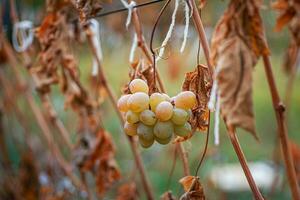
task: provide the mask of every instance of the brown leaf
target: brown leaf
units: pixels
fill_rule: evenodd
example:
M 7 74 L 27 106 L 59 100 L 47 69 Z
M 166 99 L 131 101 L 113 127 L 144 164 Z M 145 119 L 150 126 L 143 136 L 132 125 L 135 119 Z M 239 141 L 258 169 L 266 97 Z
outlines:
M 282 28 L 289 23 L 290 23 L 290 22 L 294 16 L 295 14 L 296 16 L 296 11 L 293 9 L 288 9 L 278 17 L 276 23 L 275 27 L 275 31 L 281 31 Z
M 180 200 L 205 200 L 205 197 L 203 189 L 200 182 L 199 181 L 199 177 L 191 176 L 186 176 L 179 180 L 179 181 L 182 185 L 185 191 L 185 192 L 180 198 Z
M 218 49 L 220 54 L 217 65 L 218 69 L 217 78 L 218 87 L 221 109 L 221 114 L 225 121 L 228 126 L 240 127 L 250 132 L 257 138 L 255 128 L 255 122 L 253 110 L 252 95 L 252 72 L 257 60 L 256 56 L 252 53 L 240 38 L 236 36 L 236 37 L 227 38 L 220 44 Z
M 207 130 L 208 124 L 208 111 L 207 104 L 209 100 L 209 93 L 211 88 L 210 83 L 211 82 L 209 73 L 207 67 L 203 65 L 199 65 L 194 71 L 186 73 L 185 78 L 185 80 L 182 86 L 182 90 L 184 91 L 188 90 L 193 92 L 196 94 L 197 100 L 197 104 L 192 110 L 193 115 L 192 116 L 190 120 L 190 122 L 194 130 L 199 129 L 197 130 L 203 131 Z
M 288 25 L 289 31 L 291 35 L 291 36 L 288 49 L 287 49 L 285 54 L 283 68 L 286 73 L 289 74 L 293 72 L 295 67 L 296 67 L 296 63 L 300 45 L 300 1 L 296 0 L 278 0 L 272 4 L 272 8 L 278 10 L 280 14 L 277 20 L 275 28 L 276 31 L 280 31 L 283 27 L 283 26 Z
M 76 164 L 81 170 L 95 172 L 96 177 L 96 181 L 97 191 L 102 196 L 112 185 L 114 183 L 121 177 L 118 167 L 114 158 L 115 154 L 115 150 L 113 144 L 112 139 L 108 133 L 104 129 L 100 129 L 96 136 L 88 132 L 80 133 L 81 138 L 79 144 L 76 146 L 74 160 Z
M 182 178 L 179 180 L 180 185 L 181 183 L 183 187 L 185 192 L 189 191 L 190 188 L 195 178 L 194 176 L 186 176 Z
M 289 3 L 288 0 L 279 0 L 275 2 L 272 2 L 271 7 L 274 9 L 280 10 L 284 10 L 288 8 L 289 7 Z
M 137 188 L 135 183 L 133 182 L 129 182 L 131 183 L 126 183 L 122 185 L 118 188 L 118 194 L 116 200 L 136 200 L 140 199 L 139 196 Z
M 163 193 L 160 198 L 162 200 L 175 200 L 177 199 L 173 196 L 172 191 L 168 191 L 164 193 Z
M 212 43 L 211 58 L 214 64 L 216 65 L 218 55 L 218 46 L 223 39 L 233 36 L 238 35 L 244 42 L 248 47 L 256 56 L 265 55 L 269 55 L 269 50 L 264 38 L 264 29 L 262 24 L 262 20 L 259 11 L 261 1 L 251 0 L 231 0 L 227 9 L 219 21 L 217 25 L 214 33 L 212 39 Z
M 99 13 L 102 9 L 103 8 L 102 4 L 105 3 L 110 3 L 113 1 L 111 0 L 102 0 L 98 1 L 90 0 L 80 0 L 76 1 L 78 12 L 79 10 L 80 19 L 83 23 L 84 22 L 89 18 L 94 16 Z
M 252 133 L 257 139 L 255 127 L 252 98 L 252 71 L 260 55 L 268 55 L 269 51 L 265 42 L 262 22 L 259 11 L 260 1 L 248 0 L 244 1 L 238 0 L 231 0 L 231 1 L 226 11 L 220 20 L 216 28 L 212 38 L 212 60 L 216 67 L 218 72 L 217 75 L 218 90 L 222 116 L 228 125 L 236 127 L 240 127 Z

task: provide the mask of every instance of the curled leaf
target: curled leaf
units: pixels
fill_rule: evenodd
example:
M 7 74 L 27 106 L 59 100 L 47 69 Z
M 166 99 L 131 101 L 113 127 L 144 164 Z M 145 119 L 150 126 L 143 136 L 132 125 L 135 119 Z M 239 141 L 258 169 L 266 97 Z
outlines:
M 199 181 L 199 177 L 191 176 L 186 176 L 179 180 L 183 187 L 185 192 L 180 198 L 180 200 L 205 200 L 205 197 L 203 189 L 200 182 Z
M 207 105 L 209 98 L 209 93 L 211 88 L 210 83 L 211 82 L 209 74 L 207 67 L 203 65 L 199 65 L 194 71 L 186 73 L 184 82 L 182 86 L 182 90 L 184 91 L 188 90 L 191 91 L 196 94 L 197 101 L 197 105 L 191 110 L 193 114 L 190 121 L 192 126 L 194 130 L 199 129 L 197 130 L 203 131 L 207 130 L 208 124 L 208 110 Z

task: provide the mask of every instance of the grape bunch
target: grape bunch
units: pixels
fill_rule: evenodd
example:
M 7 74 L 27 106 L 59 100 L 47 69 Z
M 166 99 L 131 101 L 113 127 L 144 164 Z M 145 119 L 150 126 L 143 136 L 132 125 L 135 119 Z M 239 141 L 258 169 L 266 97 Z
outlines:
M 155 141 L 161 144 L 168 144 L 171 140 L 174 134 L 182 137 L 186 136 L 191 132 L 192 128 L 188 121 L 191 115 L 191 109 L 196 105 L 196 98 L 194 93 L 190 91 L 183 91 L 176 96 L 171 98 L 167 94 L 161 93 L 154 93 L 148 96 L 149 88 L 146 82 L 141 79 L 135 79 L 130 82 L 129 87 L 131 94 L 123 95 L 118 101 L 118 109 L 125 114 L 126 123 L 124 125 L 124 130 L 127 135 L 132 136 L 138 135 L 139 141 L 142 147 L 149 148 Z

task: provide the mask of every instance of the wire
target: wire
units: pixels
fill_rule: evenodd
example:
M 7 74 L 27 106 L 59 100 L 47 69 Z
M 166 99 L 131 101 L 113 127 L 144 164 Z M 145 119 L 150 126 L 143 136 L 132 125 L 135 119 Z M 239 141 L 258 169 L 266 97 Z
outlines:
M 151 33 L 150 42 L 150 50 L 152 54 L 153 60 L 153 70 L 154 86 L 155 88 L 153 89 L 156 89 L 156 57 L 155 52 L 153 48 L 153 41 L 156 28 L 161 17 L 167 7 L 171 1 L 172 0 L 167 0 L 167 1 L 164 5 L 162 9 L 160 11 L 158 17 L 157 17 Z
M 97 18 L 102 17 L 116 13 L 127 11 L 128 11 L 128 8 L 123 8 L 115 10 L 114 10 L 102 13 L 97 14 L 93 16 L 89 17 L 89 19 L 92 18 Z M 155 1 L 151 1 L 135 5 L 136 6 L 131 6 L 134 8 L 142 7 L 153 4 L 158 3 L 166 0 L 153 0 Z

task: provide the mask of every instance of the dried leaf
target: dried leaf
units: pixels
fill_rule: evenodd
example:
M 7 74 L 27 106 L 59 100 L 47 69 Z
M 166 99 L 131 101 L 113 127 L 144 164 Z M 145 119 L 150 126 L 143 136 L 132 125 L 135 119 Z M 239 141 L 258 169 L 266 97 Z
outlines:
M 264 35 L 262 21 L 259 12 L 260 1 L 248 0 L 244 1 L 238 0 L 231 0 L 228 8 L 219 22 L 213 35 L 212 40 L 212 60 L 217 67 L 217 79 L 221 110 L 221 114 L 228 126 L 240 127 L 250 132 L 257 138 L 255 128 L 252 98 L 252 75 L 253 67 L 255 66 L 259 56 L 269 54 L 268 48 L 264 40 Z
M 262 23 L 262 20 L 260 16 L 259 9 L 261 1 L 251 0 L 231 0 L 227 9 L 219 21 L 216 28 L 212 38 L 212 45 L 211 57 L 214 64 L 216 64 L 217 59 L 218 55 L 218 47 L 221 42 L 225 38 L 237 35 L 241 38 L 248 47 L 256 56 L 265 55 L 269 55 L 269 50 L 265 42 L 264 35 L 264 31 Z
M 182 185 L 185 191 L 185 192 L 180 198 L 180 200 L 205 200 L 205 197 L 203 189 L 200 182 L 199 181 L 199 177 L 191 176 L 186 176 L 179 180 L 179 181 Z
M 288 9 L 278 17 L 276 23 L 275 27 L 275 31 L 279 31 L 286 25 L 290 22 L 296 13 L 297 12 L 293 9 Z
M 195 178 L 194 176 L 186 176 L 182 178 L 179 180 L 180 185 L 181 183 L 183 187 L 185 192 L 189 191 L 189 189 L 190 189 Z
M 300 44 L 300 2 L 297 0 L 277 0 L 276 2 L 272 3 L 272 8 L 278 10 L 280 14 L 277 20 L 275 28 L 276 31 L 280 31 L 285 25 L 288 25 L 291 36 L 290 43 L 289 41 L 289 46 L 285 54 L 283 67 L 285 72 L 288 74 L 292 73 L 296 67 L 296 65 Z
M 163 193 L 160 198 L 162 200 L 176 200 L 176 199 L 173 195 L 171 191 L 166 191 L 168 192 Z
M 102 196 L 112 185 L 116 181 L 121 177 L 118 167 L 114 158 L 115 154 L 115 150 L 113 144 L 112 139 L 108 133 L 104 130 L 100 129 L 96 136 L 95 136 L 89 132 L 80 133 L 81 137 L 78 144 L 75 149 L 74 162 L 81 170 L 86 171 L 90 171 L 95 172 L 96 177 L 96 181 L 97 191 Z
M 118 194 L 116 200 L 136 200 L 140 199 L 139 196 L 137 188 L 135 183 L 133 182 L 129 183 L 126 183 L 120 186 L 118 190 Z
M 78 12 L 79 10 L 80 19 L 83 23 L 84 22 L 91 17 L 95 16 L 97 14 L 101 11 L 103 7 L 102 4 L 105 3 L 110 3 L 113 1 L 111 0 L 102 0 L 98 1 L 90 0 L 80 0 L 76 1 Z
M 188 90 L 193 92 L 196 94 L 197 100 L 197 104 L 192 110 L 193 115 L 192 116 L 190 120 L 190 122 L 194 130 L 199 129 L 197 130 L 203 131 L 207 130 L 208 124 L 208 111 L 207 104 L 209 100 L 209 94 L 211 86 L 210 85 L 211 80 L 210 79 L 209 73 L 207 67 L 203 65 L 199 65 L 194 71 L 186 73 L 185 78 L 185 80 L 182 86 L 182 90 L 184 91 Z
M 217 65 L 218 66 L 217 81 L 219 90 L 219 94 L 221 109 L 221 114 L 226 121 L 227 126 L 240 127 L 250 132 L 257 138 L 255 128 L 255 122 L 253 109 L 252 96 L 252 72 L 257 60 L 256 56 L 252 53 L 240 38 L 236 36 L 237 37 L 226 38 L 221 45 L 220 43 L 219 50 L 220 54 Z

